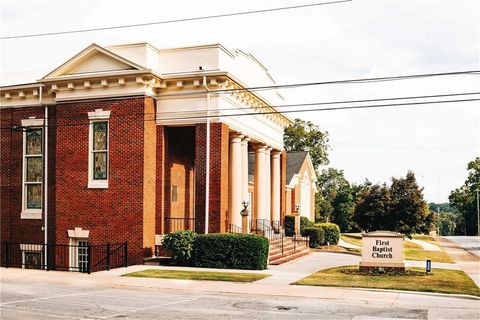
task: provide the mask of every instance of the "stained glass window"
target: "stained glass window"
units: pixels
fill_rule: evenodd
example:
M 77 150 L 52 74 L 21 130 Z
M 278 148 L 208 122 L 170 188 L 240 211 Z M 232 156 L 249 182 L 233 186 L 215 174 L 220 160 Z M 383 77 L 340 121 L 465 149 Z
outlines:
M 24 173 L 24 189 L 25 209 L 41 209 L 42 203 L 42 189 L 43 169 L 42 138 L 42 128 L 29 128 L 25 133 Z
M 108 122 L 103 121 L 101 122 L 93 122 L 93 146 L 92 150 L 93 154 L 93 180 L 106 180 L 108 177 Z

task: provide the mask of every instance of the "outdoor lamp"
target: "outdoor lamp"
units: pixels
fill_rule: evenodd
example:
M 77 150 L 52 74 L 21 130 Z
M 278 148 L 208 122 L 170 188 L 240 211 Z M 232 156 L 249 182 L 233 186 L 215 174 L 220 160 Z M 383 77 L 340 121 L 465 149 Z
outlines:
M 249 204 L 249 202 L 245 201 L 243 201 L 242 204 L 244 208 L 243 207 L 243 211 L 242 209 L 240 213 L 241 215 L 242 216 L 248 216 L 249 212 L 248 208 Z

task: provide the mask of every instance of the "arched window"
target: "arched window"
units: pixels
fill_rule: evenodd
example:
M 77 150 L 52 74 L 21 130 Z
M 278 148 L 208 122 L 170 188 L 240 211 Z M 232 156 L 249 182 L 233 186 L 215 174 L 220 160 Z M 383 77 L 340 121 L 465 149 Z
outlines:
M 301 183 L 301 192 L 300 201 L 301 207 L 300 205 L 301 210 L 300 212 L 302 216 L 304 216 L 308 218 L 310 218 L 311 214 L 311 207 L 310 203 L 311 199 L 311 189 L 309 176 L 307 172 L 305 172 Z

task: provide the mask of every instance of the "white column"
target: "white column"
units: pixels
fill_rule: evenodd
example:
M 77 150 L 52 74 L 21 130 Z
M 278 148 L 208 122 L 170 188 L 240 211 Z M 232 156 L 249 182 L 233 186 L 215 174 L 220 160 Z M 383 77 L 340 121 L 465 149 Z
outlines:
M 249 184 L 248 177 L 248 143 L 250 140 L 250 138 L 246 137 L 242 139 L 241 145 L 242 167 L 242 202 L 249 202 L 249 197 L 248 188 Z M 252 212 L 251 211 L 252 206 L 250 204 L 248 221 L 252 220 L 251 219 Z
M 272 166 L 271 189 L 271 221 L 280 221 L 280 196 L 281 189 L 280 166 L 280 159 L 281 151 L 273 151 L 272 154 Z
M 271 220 L 271 152 L 272 148 L 267 148 L 265 152 L 265 181 L 266 179 L 265 188 L 266 199 L 265 208 L 265 218 L 263 219 Z
M 265 219 L 266 217 L 265 208 L 266 200 L 265 193 L 266 195 L 265 163 L 265 155 L 266 145 L 261 145 L 256 147 L 255 152 L 255 161 L 254 184 L 254 192 L 255 206 L 254 219 Z
M 230 223 L 238 227 L 241 227 L 242 221 L 240 213 L 242 209 L 242 165 L 241 142 L 243 135 L 236 134 L 230 137 L 229 160 L 229 214 L 230 218 L 229 219 Z

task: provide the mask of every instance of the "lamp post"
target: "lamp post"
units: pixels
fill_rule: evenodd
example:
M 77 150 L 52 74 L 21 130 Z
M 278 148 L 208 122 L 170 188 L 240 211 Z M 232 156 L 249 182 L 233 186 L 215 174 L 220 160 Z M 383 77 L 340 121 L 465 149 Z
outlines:
M 299 212 L 300 206 L 301 205 L 297 204 L 295 206 L 295 216 L 294 214 L 295 220 L 295 235 L 300 235 L 300 214 Z
M 243 234 L 247 234 L 249 232 L 248 227 L 248 221 L 249 209 L 248 211 L 249 202 L 245 201 L 243 201 L 242 204 L 244 208 L 242 209 L 240 213 L 242 217 L 242 232 Z

